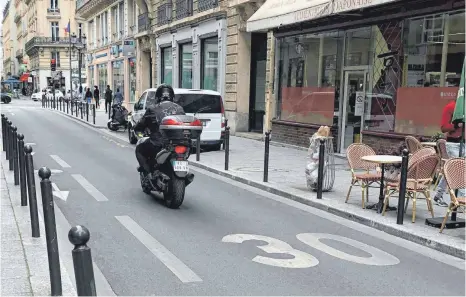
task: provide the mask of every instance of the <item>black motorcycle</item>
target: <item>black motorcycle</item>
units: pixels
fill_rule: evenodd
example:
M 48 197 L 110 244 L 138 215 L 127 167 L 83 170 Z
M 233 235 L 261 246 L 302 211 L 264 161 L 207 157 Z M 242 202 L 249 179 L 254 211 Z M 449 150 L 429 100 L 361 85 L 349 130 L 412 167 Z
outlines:
M 196 139 L 202 132 L 203 127 L 201 122 L 193 116 L 185 115 L 167 116 L 161 121 L 160 130 L 167 141 L 162 150 L 157 154 L 153 160 L 149 160 L 149 164 L 153 167 L 152 179 L 148 178 L 144 173 L 140 172 L 140 180 L 143 191 L 148 194 L 155 191 L 163 194 L 166 205 L 170 208 L 176 209 L 183 203 L 185 194 L 185 188 L 194 180 L 194 175 L 189 172 L 188 160 L 192 145 L 192 139 Z M 138 133 L 138 137 L 143 137 L 139 139 L 138 144 L 147 138 Z
M 114 131 L 116 131 L 120 129 L 120 128 L 124 128 L 125 132 L 128 127 L 129 121 L 128 123 L 128 119 L 131 114 L 125 107 L 118 103 L 112 106 L 112 114 L 111 119 L 107 122 L 107 126 L 109 130 Z

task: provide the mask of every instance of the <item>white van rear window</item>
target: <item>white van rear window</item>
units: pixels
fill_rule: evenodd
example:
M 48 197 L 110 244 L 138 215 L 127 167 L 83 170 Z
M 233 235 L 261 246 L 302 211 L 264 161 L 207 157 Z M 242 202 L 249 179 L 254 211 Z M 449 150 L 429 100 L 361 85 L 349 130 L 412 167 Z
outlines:
M 222 108 L 221 97 L 217 95 L 195 94 L 175 94 L 174 102 L 180 105 L 184 109 L 185 113 L 222 113 Z

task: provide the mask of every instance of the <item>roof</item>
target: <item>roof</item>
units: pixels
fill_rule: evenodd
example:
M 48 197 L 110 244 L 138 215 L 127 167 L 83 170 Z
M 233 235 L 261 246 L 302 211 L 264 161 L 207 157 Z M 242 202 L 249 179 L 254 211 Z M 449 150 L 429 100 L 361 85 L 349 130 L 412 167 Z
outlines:
M 175 95 L 178 94 L 198 94 L 215 95 L 220 96 L 222 95 L 218 92 L 210 90 L 192 89 L 187 89 L 177 88 L 172 89 L 174 90 Z M 154 92 L 158 89 L 154 88 L 149 88 L 151 89 L 147 89 L 143 92 L 150 91 L 154 91 Z

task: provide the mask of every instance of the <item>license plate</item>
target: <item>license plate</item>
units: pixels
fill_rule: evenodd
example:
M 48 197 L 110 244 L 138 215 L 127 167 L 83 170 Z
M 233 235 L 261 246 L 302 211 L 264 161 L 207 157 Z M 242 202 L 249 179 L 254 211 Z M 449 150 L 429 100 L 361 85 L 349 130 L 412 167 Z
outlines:
M 172 161 L 172 163 L 174 171 L 180 172 L 181 171 L 188 172 L 188 162 L 186 161 Z

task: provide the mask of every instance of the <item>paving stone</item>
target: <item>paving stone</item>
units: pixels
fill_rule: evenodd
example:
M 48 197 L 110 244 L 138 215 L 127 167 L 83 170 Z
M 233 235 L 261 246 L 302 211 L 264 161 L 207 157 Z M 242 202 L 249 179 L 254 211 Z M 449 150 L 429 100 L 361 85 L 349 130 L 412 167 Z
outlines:
M 4 296 L 32 296 L 31 283 L 30 285 L 29 278 L 27 277 L 4 278 L 2 276 L 1 295 Z

